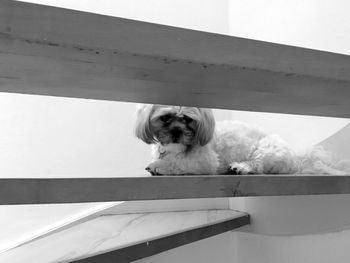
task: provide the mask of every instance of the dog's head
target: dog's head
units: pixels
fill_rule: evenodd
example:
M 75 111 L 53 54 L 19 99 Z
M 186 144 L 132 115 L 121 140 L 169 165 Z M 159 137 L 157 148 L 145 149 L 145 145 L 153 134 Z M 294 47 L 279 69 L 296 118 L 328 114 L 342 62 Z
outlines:
M 178 143 L 187 146 L 192 146 L 198 144 L 203 146 L 211 140 L 213 136 L 215 125 L 213 114 L 211 110 L 193 107 L 168 106 L 160 105 L 153 105 L 145 104 L 138 106 L 137 117 L 135 131 L 136 136 L 145 142 L 149 144 L 158 142 L 164 145 L 172 143 Z

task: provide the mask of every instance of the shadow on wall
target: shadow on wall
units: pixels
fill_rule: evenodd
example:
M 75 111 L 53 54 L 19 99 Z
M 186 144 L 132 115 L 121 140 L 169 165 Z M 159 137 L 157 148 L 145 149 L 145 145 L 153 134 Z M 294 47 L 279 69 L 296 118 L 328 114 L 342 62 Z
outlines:
M 323 146 L 326 150 L 332 152 L 337 158 L 350 160 L 350 124 L 348 124 L 342 129 L 337 132 L 333 135 L 319 143 L 319 145 Z

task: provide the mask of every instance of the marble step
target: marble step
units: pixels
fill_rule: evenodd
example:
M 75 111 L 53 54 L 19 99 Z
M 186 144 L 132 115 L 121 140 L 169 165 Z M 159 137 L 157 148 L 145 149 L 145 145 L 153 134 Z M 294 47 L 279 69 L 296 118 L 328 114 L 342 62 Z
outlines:
M 232 210 L 204 210 L 169 212 L 153 213 L 111 214 L 105 214 L 89 221 L 76 225 L 64 230 L 4 252 L 0 254 L 0 262 L 15 263 L 33 262 L 40 263 L 53 263 L 76 262 L 84 263 L 95 262 L 128 262 L 152 255 L 234 229 L 249 223 L 249 216 L 245 213 Z

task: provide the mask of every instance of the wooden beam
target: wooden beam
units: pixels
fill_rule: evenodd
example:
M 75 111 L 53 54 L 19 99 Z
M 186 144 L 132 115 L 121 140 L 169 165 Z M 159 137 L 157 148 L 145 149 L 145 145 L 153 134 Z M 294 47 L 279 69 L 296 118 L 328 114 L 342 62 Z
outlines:
M 29 94 L 137 102 L 169 104 L 244 110 L 344 117 L 350 118 L 350 56 L 288 46 L 172 27 L 64 9 L 14 1 L 2 0 L 0 6 L 0 91 Z
M 0 205 L 21 204 L 73 203 L 86 202 L 94 202 L 140 200 L 171 199 L 204 198 L 250 196 L 308 195 L 329 194 L 350 194 L 350 176 L 278 175 L 268 175 L 250 176 L 181 176 L 147 177 L 117 178 L 80 178 L 58 179 L 0 179 Z

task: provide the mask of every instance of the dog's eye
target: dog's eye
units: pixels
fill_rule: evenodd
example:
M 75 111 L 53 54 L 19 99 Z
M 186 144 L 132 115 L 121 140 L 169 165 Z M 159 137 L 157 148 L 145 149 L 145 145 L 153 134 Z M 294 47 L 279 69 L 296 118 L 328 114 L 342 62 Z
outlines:
M 160 119 L 162 122 L 168 122 L 172 117 L 172 115 L 171 114 L 168 114 L 161 116 Z
M 183 119 L 186 123 L 190 123 L 194 120 L 193 119 L 185 115 L 184 114 Z

